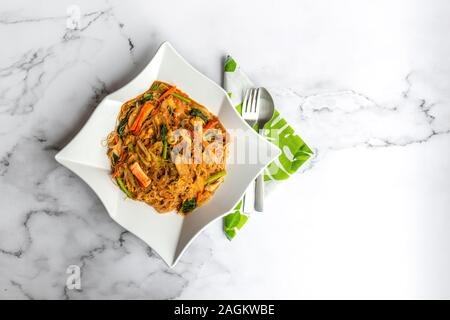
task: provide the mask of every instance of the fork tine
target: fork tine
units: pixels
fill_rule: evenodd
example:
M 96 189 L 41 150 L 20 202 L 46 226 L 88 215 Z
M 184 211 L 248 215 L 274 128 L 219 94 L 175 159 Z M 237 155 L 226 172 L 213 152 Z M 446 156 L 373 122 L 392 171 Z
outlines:
M 242 108 L 244 112 L 248 112 L 249 102 L 249 100 L 251 89 L 247 89 L 245 93 L 245 95 L 243 101 L 243 108 Z
M 256 113 L 257 109 L 256 111 L 256 105 L 258 101 L 257 100 L 257 89 L 252 89 L 251 98 L 251 105 L 250 112 L 255 113 Z
M 256 113 L 259 113 L 260 99 L 260 88 L 257 88 L 256 91 L 256 95 L 255 110 Z
M 250 113 L 252 112 L 253 100 L 253 88 L 251 88 L 250 91 L 249 96 L 249 100 L 248 104 L 249 104 L 248 112 Z
M 259 108 L 261 101 L 261 88 L 258 88 L 257 96 L 256 101 L 256 113 L 257 111 L 259 115 Z

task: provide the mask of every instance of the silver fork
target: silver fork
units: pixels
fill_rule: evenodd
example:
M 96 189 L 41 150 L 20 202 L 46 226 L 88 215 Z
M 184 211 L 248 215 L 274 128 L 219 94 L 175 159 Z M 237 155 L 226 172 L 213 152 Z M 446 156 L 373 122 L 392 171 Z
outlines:
M 259 108 L 260 88 L 251 88 L 246 90 L 243 101 L 242 110 L 242 116 L 245 121 L 253 128 L 253 127 L 258 119 L 259 113 Z
M 242 116 L 249 126 L 253 128 L 257 121 L 259 116 L 259 110 L 260 88 L 251 88 L 246 90 L 243 101 L 242 108 Z M 252 182 L 247 189 L 245 196 L 244 195 L 243 212 L 245 213 L 254 212 L 255 190 L 255 181 Z

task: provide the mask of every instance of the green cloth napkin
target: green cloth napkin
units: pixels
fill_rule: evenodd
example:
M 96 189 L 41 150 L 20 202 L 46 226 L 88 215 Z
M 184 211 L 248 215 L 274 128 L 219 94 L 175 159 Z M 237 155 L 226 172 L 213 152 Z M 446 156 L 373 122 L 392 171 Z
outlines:
M 288 124 L 275 107 L 275 112 L 273 117 L 264 127 L 264 134 L 266 138 L 276 144 L 283 153 L 277 159 L 268 165 L 264 172 L 264 179 L 266 183 L 288 179 L 294 173 L 312 156 L 313 152 Z M 228 93 L 236 109 L 241 113 L 243 94 L 246 89 L 254 86 L 250 80 L 232 57 L 228 56 L 224 65 L 224 88 Z M 250 217 L 241 211 L 242 207 L 242 199 L 231 213 L 224 217 L 224 232 L 229 240 L 233 239 L 236 235 L 237 231 L 241 229 Z M 277 135 L 277 139 L 273 138 Z

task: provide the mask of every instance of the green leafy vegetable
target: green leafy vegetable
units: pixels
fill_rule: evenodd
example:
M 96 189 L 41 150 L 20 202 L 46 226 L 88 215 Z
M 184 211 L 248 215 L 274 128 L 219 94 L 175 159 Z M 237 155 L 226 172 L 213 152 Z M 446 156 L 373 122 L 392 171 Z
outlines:
M 166 140 L 163 144 L 163 153 L 162 155 L 163 159 L 167 159 L 167 155 L 168 147 L 167 141 Z
M 191 100 L 187 98 L 176 93 L 172 93 L 171 95 L 177 98 L 182 101 L 187 102 L 185 103 L 190 103 L 191 101 Z
M 192 211 L 196 208 L 197 204 L 195 196 L 194 198 L 193 198 L 189 200 L 184 201 L 182 205 L 181 210 L 184 213 L 188 213 Z
M 205 123 L 205 124 L 209 122 L 208 117 L 207 117 L 199 110 L 195 108 L 193 108 L 192 110 L 191 108 L 190 114 L 193 116 L 197 116 L 201 118 Z
M 133 196 L 129 190 L 127 188 L 125 184 L 121 178 L 119 177 L 117 177 L 116 180 L 119 186 L 122 190 L 129 198 L 133 198 Z
M 158 90 L 159 84 L 160 83 L 155 82 L 151 87 L 150 89 L 151 91 L 155 91 L 157 88 Z
M 165 124 L 162 124 L 161 127 L 161 137 L 163 144 L 163 148 L 162 155 L 163 159 L 166 159 L 167 157 L 168 146 L 167 139 L 167 128 Z
M 116 165 L 117 164 L 119 160 L 119 156 L 114 152 L 112 154 L 113 165 Z
M 153 99 L 153 95 L 150 93 L 145 93 L 143 97 L 139 100 L 139 103 L 143 103 L 147 101 L 149 101 Z
M 120 121 L 117 130 L 117 132 L 122 139 L 124 132 L 126 124 L 127 125 L 130 113 L 131 113 L 134 108 L 135 107 L 131 107 L 126 114 Z
M 213 182 L 226 175 L 226 171 L 225 170 L 221 170 L 223 171 L 220 171 L 212 175 L 206 180 L 205 184 L 208 184 Z

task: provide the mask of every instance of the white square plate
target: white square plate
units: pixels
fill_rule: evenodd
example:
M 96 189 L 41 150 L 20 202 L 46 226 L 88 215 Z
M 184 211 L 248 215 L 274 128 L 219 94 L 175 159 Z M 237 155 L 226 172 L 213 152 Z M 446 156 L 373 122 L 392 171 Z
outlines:
M 136 78 L 119 90 L 105 97 L 82 129 L 70 143 L 55 156 L 56 160 L 82 178 L 94 191 L 99 197 L 112 218 L 123 227 L 138 236 L 154 249 L 169 266 L 173 267 L 191 242 L 209 223 L 222 217 L 233 209 L 241 198 L 250 182 L 272 161 L 279 156 L 280 150 L 260 136 L 245 123 L 232 105 L 231 100 L 222 88 L 195 69 L 180 56 L 169 43 L 165 42 L 160 47 L 152 60 Z M 109 133 L 114 130 L 117 116 L 122 104 L 146 90 L 155 79 L 173 84 L 217 115 L 230 134 L 231 142 L 227 166 L 227 175 L 224 182 L 209 201 L 185 217 L 173 213 L 159 214 L 150 206 L 142 202 L 127 199 L 121 190 L 114 185 L 110 173 L 110 164 L 106 154 L 106 147 L 102 144 Z M 254 152 L 252 147 L 256 146 L 265 158 L 254 162 Z

